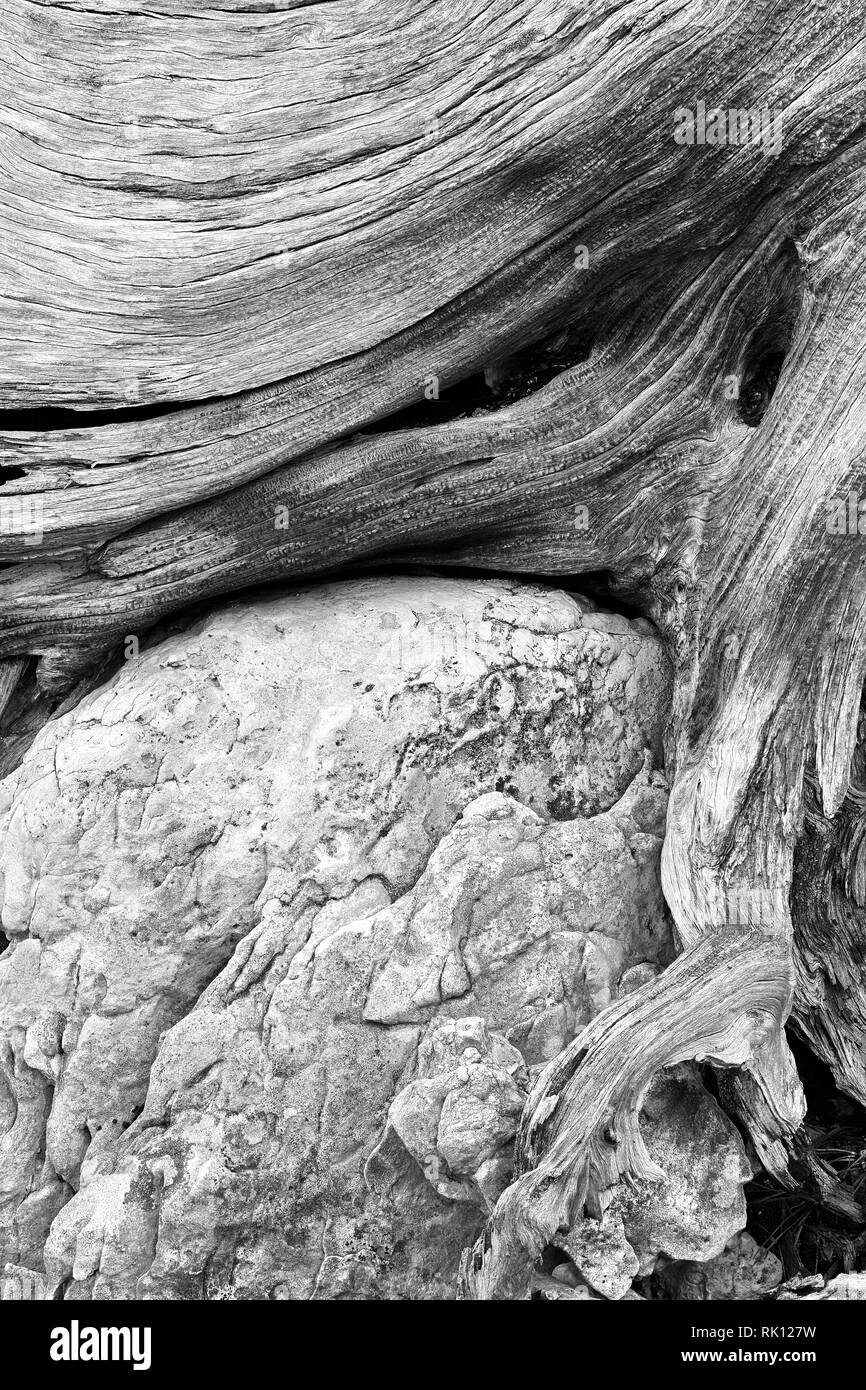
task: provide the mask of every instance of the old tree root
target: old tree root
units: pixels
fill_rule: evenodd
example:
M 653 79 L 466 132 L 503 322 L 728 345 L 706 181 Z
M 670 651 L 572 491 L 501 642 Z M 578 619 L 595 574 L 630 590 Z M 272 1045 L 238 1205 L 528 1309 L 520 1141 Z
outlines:
M 316 7 L 316 40 L 330 56 L 325 69 L 311 60 L 309 7 L 222 8 L 233 37 L 173 0 L 154 7 L 123 0 L 124 91 L 80 79 L 118 40 L 116 17 L 74 0 L 37 7 L 11 0 L 0 16 L 0 44 L 31 55 L 6 94 L 15 118 L 0 130 L 0 233 L 7 248 L 0 305 L 0 431 L 3 502 L 40 526 L 0 525 L 0 699 L 10 748 L 27 739 L 27 701 L 45 711 L 171 614 L 247 586 L 380 565 L 432 564 L 594 581 L 656 622 L 676 668 L 665 764 L 671 787 L 662 881 L 684 954 L 659 980 L 600 1016 L 546 1072 L 531 1096 L 518 1147 L 518 1172 L 462 1271 L 465 1296 L 524 1298 L 538 1249 L 587 1210 L 599 1212 L 619 1178 L 649 1172 L 636 1115 L 653 1071 L 680 1059 L 704 1057 L 731 1079 L 725 1091 L 768 1171 L 789 1182 L 807 1171 L 832 1201 L 832 1182 L 802 1147 L 803 1094 L 781 1027 L 790 1013 L 851 1096 L 865 1097 L 863 982 L 862 777 L 849 787 L 866 653 L 866 602 L 859 498 L 866 489 L 866 69 L 859 0 L 814 8 L 814 0 L 739 5 L 550 0 Z M 699 99 L 709 108 L 767 111 L 776 123 L 772 145 L 674 141 L 674 113 Z M 533 344 L 559 370 L 472 414 L 447 406 L 447 389 L 493 366 L 492 381 Z M 399 415 L 442 389 L 441 411 L 431 423 Z M 255 133 L 238 161 L 235 131 Z M 286 63 L 297 77 L 285 99 Z M 828 883 L 829 910 L 813 888 Z
M 460 1281 L 464 1295 L 475 1298 L 523 1299 L 529 1295 L 533 1264 L 547 1245 L 572 1229 L 584 1213 L 601 1218 L 612 1188 L 622 1176 L 660 1177 L 643 1144 L 637 1120 L 642 1097 L 658 1068 L 696 1057 L 718 1066 L 753 1068 L 761 1062 L 779 1065 L 779 1029 L 790 1004 L 793 977 L 788 953 L 780 941 L 768 944 L 759 934 L 724 931 L 690 948 L 658 979 L 605 1010 L 541 1073 L 528 1099 L 517 1141 L 516 1178 L 497 1203 L 494 1215 L 473 1251 L 465 1251 Z M 779 1136 L 792 1133 L 801 1117 L 796 1109 L 772 1115 Z
M 777 393 L 778 413 L 739 475 L 742 510 L 728 511 L 729 533 L 708 529 L 695 567 L 712 575 L 715 590 L 684 624 L 668 747 L 673 780 L 663 858 L 663 882 L 685 953 L 659 980 L 606 1011 L 545 1071 L 530 1098 L 518 1145 L 518 1176 L 499 1202 L 476 1248 L 463 1259 L 462 1293 L 475 1298 L 526 1298 L 531 1265 L 544 1246 L 587 1214 L 601 1214 L 612 1186 L 623 1176 L 651 1176 L 636 1120 L 644 1092 L 657 1068 L 689 1057 L 739 1069 L 727 1091 L 768 1171 L 786 1182 L 810 1175 L 828 1200 L 844 1211 L 845 1201 L 798 1134 L 806 1108 L 782 1027 L 792 1005 L 795 980 L 790 888 L 807 778 L 830 819 L 859 797 L 848 793 L 863 677 L 863 569 L 856 540 L 850 547 L 826 521 L 825 503 L 862 485 L 862 452 L 854 438 L 866 401 L 866 355 L 841 349 L 845 332 L 862 333 L 866 316 L 866 258 L 849 245 L 835 275 L 805 296 L 791 351 L 792 367 Z M 836 1009 L 811 1035 L 850 1092 L 852 1067 L 862 1092 L 864 1051 L 859 1019 Z M 803 934 L 817 914 L 801 913 L 796 953 L 801 983 L 809 953 Z M 831 976 L 833 957 L 825 951 L 823 963 Z M 808 994 L 799 1010 L 808 1019 Z M 731 934 L 731 923 L 751 930 Z

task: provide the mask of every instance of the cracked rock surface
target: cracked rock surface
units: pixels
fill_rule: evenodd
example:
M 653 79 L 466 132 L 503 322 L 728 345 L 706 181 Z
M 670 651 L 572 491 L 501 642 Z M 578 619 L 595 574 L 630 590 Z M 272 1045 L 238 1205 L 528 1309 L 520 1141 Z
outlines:
M 662 967 L 673 951 L 657 873 L 667 791 L 653 771 L 669 699 L 669 669 L 651 629 L 556 591 L 509 582 L 423 577 L 360 580 L 236 603 L 153 646 L 38 735 L 19 768 L 0 785 L 0 834 L 3 840 L 2 929 L 11 944 L 0 956 L 0 1263 L 35 1272 L 70 1298 L 451 1298 L 460 1254 L 509 1176 L 511 1147 L 530 1071 L 551 1059 L 600 1008 Z M 633 1207 L 619 1214 L 641 1273 L 662 1249 L 672 1258 L 707 1258 L 731 1235 L 696 1243 L 687 1174 L 654 1226 Z M 703 1113 L 734 1189 L 742 1166 L 738 1137 L 694 1080 L 667 1078 L 655 1118 L 675 1171 L 683 1151 L 678 1118 Z M 726 1187 L 716 1227 L 729 1226 L 736 1199 Z

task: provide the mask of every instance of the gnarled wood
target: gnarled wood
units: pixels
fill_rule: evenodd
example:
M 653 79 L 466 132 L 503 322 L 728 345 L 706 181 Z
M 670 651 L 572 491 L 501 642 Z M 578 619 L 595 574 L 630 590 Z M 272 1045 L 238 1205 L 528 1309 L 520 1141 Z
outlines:
M 848 791 L 835 816 L 824 815 L 812 786 L 807 784 L 807 811 L 804 832 L 797 846 L 792 893 L 792 907 L 797 985 L 792 1018 L 819 1057 L 829 1064 L 839 1088 L 866 1106 L 866 994 L 864 990 L 864 960 L 866 956 L 866 828 L 863 773 L 866 754 L 866 720 L 861 706 L 856 749 Z
M 502 1196 L 475 1250 L 465 1255 L 460 1279 L 464 1296 L 483 1299 L 523 1299 L 529 1297 L 533 1262 L 546 1246 L 581 1220 L 584 1210 L 598 1218 L 603 1214 L 613 1187 L 624 1174 L 651 1180 L 661 1176 L 645 1149 L 637 1122 L 641 1102 L 657 1070 L 695 1056 L 719 1066 L 753 1067 L 766 1049 L 777 1048 L 780 1025 L 789 1008 L 793 977 L 789 955 L 781 941 L 769 943 L 761 934 L 722 931 L 686 952 L 659 978 L 605 1010 L 541 1073 L 528 1099 L 518 1138 L 517 1178 Z M 775 1116 L 781 1130 L 790 1123 L 787 1113 Z
M 262 582 L 407 560 L 554 575 L 598 574 L 660 626 L 677 665 L 667 762 L 672 785 L 662 876 L 685 955 L 659 981 L 603 1016 L 544 1075 L 527 1111 L 520 1174 L 464 1270 L 471 1297 L 524 1297 L 538 1249 L 645 1160 L 635 1116 L 654 1069 L 696 1055 L 732 1069 L 728 1091 L 768 1169 L 790 1182 L 793 1159 L 823 1180 L 798 1141 L 803 1097 L 781 1030 L 793 997 L 791 882 L 807 777 L 815 783 L 823 817 L 844 816 L 866 651 L 863 539 L 827 527 L 837 499 L 866 491 L 866 83 L 861 5 L 797 3 L 719 4 L 446 0 L 425 7 L 286 3 L 263 14 L 227 0 L 204 16 L 168 0 L 120 0 L 108 14 L 77 4 L 14 0 L 0 19 L 0 49 L 20 54 L 0 151 L 8 176 L 0 203 L 6 267 L 0 290 L 0 441 L 4 498 L 39 502 L 43 537 L 0 526 L 0 652 L 11 688 L 25 658 L 38 657 L 41 688 L 63 692 L 122 640 L 190 604 Z M 388 416 L 523 346 L 564 334 L 588 353 L 549 384 L 502 409 L 412 429 Z M 675 142 L 675 111 L 696 104 L 769 112 L 782 126 L 777 148 Z M 798 945 L 801 1028 L 819 1037 L 815 1002 Z M 41 406 L 82 411 L 80 420 L 1 413 Z M 845 1039 L 821 1044 L 851 1082 Z M 121 419 L 86 413 L 124 406 Z

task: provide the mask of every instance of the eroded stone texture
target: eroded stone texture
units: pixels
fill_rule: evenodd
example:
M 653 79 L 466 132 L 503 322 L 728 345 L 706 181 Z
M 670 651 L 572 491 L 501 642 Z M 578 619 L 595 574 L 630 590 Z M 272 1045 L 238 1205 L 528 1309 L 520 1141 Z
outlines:
M 399 1092 L 388 1111 L 383 1149 L 394 1134 L 419 1164 L 426 1178 L 441 1195 L 457 1200 L 482 1203 L 490 1210 L 510 1179 L 513 1143 L 528 1089 L 528 1076 L 522 1055 L 502 1035 L 489 1032 L 482 1018 L 437 1019 L 419 1043 L 416 1079 Z M 368 1160 L 368 1170 L 380 1150 Z
M 50 1273 L 87 1282 L 94 1296 L 254 1296 L 278 1288 L 281 1297 L 419 1297 L 451 1295 L 459 1254 L 508 1174 L 508 1146 L 518 1123 L 525 1083 L 517 1041 L 533 1054 L 532 1017 L 552 1014 L 563 1038 L 611 996 L 628 957 L 615 948 L 621 904 L 616 884 L 630 865 L 644 889 L 644 912 L 654 904 L 657 916 L 629 919 L 632 949 L 659 960 L 670 951 L 654 865 L 635 817 L 642 810 L 656 820 L 665 795 L 658 779 L 643 771 L 612 810 L 589 820 L 552 824 L 500 792 L 476 799 L 433 853 L 416 886 L 393 905 L 266 956 L 243 980 L 244 960 L 233 961 L 204 993 L 196 1008 L 165 1035 L 153 1066 L 144 1114 L 120 1141 L 107 1184 L 90 1164 L 87 1185 L 56 1219 L 47 1248 Z M 397 966 L 393 1015 L 382 1020 L 382 978 Z M 465 1030 L 479 1056 L 456 1063 Z M 268 928 L 290 930 L 291 918 L 274 910 Z M 120 1270 L 116 1248 L 137 1252 L 133 1265 Z M 581 843 L 583 836 L 609 853 L 593 860 Z M 585 895 L 564 891 L 579 870 Z M 98 1246 L 102 1228 L 108 1232 L 108 1267 Z M 607 918 L 591 908 L 608 901 Z
M 4 785 L 6 847 L 21 850 L 21 873 L 6 875 L 3 924 L 14 942 L 0 968 L 10 1079 L 29 1125 L 14 1124 L 3 1140 L 18 1159 L 18 1211 L 8 1225 L 10 1255 L 39 1267 L 42 1232 L 58 1209 L 45 1255 L 48 1278 L 76 1297 L 418 1297 L 451 1295 L 458 1258 L 506 1180 L 529 1067 L 541 1066 L 621 990 L 639 987 L 672 952 L 657 871 L 666 800 L 663 780 L 641 767 L 664 716 L 667 672 L 652 637 L 624 620 L 583 613 L 571 598 L 506 583 L 376 581 L 237 606 L 164 643 L 43 733 L 18 774 Z M 586 1277 L 610 1297 L 626 1296 L 632 1275 L 667 1244 L 675 1254 L 696 1253 L 669 1235 L 685 1219 L 679 1190 L 671 1199 L 674 1224 L 647 1233 L 630 1210 L 612 1216 L 621 1248 L 613 1278 L 604 1267 L 618 1240 L 581 1234 Z M 693 1120 L 715 1105 L 702 1091 L 686 1102 Z M 737 1142 L 715 1124 L 725 1164 Z
M 657 1264 L 674 1271 L 705 1269 L 702 1263 L 718 1255 L 745 1225 L 747 1214 L 743 1185 L 753 1174 L 738 1134 L 701 1082 L 695 1065 L 686 1064 L 660 1072 L 653 1080 L 641 1109 L 641 1130 L 650 1158 L 664 1176 L 657 1182 L 634 1181 L 617 1189 L 601 1220 L 585 1218 L 568 1233 L 560 1232 L 557 1246 L 569 1255 L 577 1278 L 606 1299 L 621 1299 L 629 1295 L 634 1278 L 651 1273 Z M 634 966 L 625 974 L 629 977 L 650 967 Z
M 411 890 L 437 844 L 475 796 L 502 788 L 542 819 L 594 813 L 612 806 L 658 741 L 670 685 L 666 661 L 648 629 L 558 593 L 504 581 L 455 581 L 424 577 L 333 585 L 231 606 L 147 652 L 39 734 L 18 770 L 0 786 L 0 831 L 3 847 L 2 926 L 11 943 L 0 961 L 0 1254 L 38 1269 L 44 1235 L 54 1214 L 89 1174 L 112 1162 L 118 1137 L 140 1112 L 159 1039 L 216 978 L 225 999 L 242 998 L 269 971 L 286 974 L 293 956 Z M 376 1034 L 384 1069 L 398 1076 L 413 1057 L 417 1024 Z M 247 1115 L 232 1124 L 253 1134 L 256 1122 Z
M 368 580 L 236 605 L 161 643 L 41 733 L 18 771 L 0 789 L 5 871 L 1 922 L 12 943 L 0 961 L 3 1258 L 40 1270 L 45 1232 L 47 1281 L 73 1297 L 450 1297 L 459 1258 L 506 1179 L 529 1068 L 541 1066 L 621 990 L 638 987 L 671 957 L 669 929 L 657 875 L 667 793 L 644 759 L 657 745 L 668 697 L 668 669 L 650 630 L 561 595 L 507 581 Z M 635 1245 L 612 1285 L 592 1266 L 607 1296 L 626 1296 L 632 1262 L 647 1263 L 663 1237 L 624 1210 L 622 1228 Z M 739 1142 L 712 1118 L 725 1165 Z M 702 1091 L 687 1102 L 695 1115 L 712 1102 Z
M 654 1278 L 655 1296 L 669 1299 L 695 1301 L 753 1301 L 770 1297 L 780 1284 L 784 1273 L 782 1263 L 772 1252 L 759 1246 L 748 1232 L 742 1231 L 730 1239 L 722 1252 L 703 1263 L 674 1261 L 656 1272 Z
M 641 1129 L 651 1159 L 665 1176 L 660 1184 L 636 1180 L 621 1189 L 615 1200 L 629 1241 L 636 1254 L 641 1276 L 651 1271 L 659 1254 L 671 1260 L 705 1262 L 718 1254 L 746 1226 L 747 1212 L 743 1186 L 754 1174 L 737 1131 L 701 1083 L 696 1065 L 689 1063 L 659 1073 L 650 1088 L 641 1111 Z

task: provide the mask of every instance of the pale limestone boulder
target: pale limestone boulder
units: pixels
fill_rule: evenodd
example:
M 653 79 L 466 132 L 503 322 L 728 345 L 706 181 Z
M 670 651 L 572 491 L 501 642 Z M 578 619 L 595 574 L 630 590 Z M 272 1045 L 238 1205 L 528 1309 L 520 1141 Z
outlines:
M 154 1065 L 145 1113 L 118 1145 L 117 1166 L 131 1183 L 95 1175 L 54 1222 L 46 1253 L 52 1279 L 73 1279 L 84 1296 L 442 1297 L 452 1293 L 457 1260 L 508 1177 L 509 1150 L 526 1087 L 524 1056 L 477 1014 L 479 998 L 502 1033 L 531 1040 L 510 974 L 538 946 L 539 918 L 523 908 L 531 899 L 501 892 L 515 871 L 530 885 L 533 866 L 520 854 L 527 825 L 542 843 L 565 827 L 537 824 L 528 809 L 495 793 L 478 799 L 439 845 L 401 914 L 387 908 L 341 927 L 236 993 L 228 970 L 206 992 L 196 1009 L 166 1035 Z M 688 1068 L 657 1078 L 644 1106 L 644 1125 L 651 1156 L 668 1172 L 640 1203 L 633 1195 L 610 1210 L 597 1232 L 584 1222 L 567 1245 L 587 1286 L 609 1298 L 629 1298 L 632 1278 L 662 1251 L 714 1254 L 745 1219 L 741 1181 L 750 1175 L 738 1135 Z M 643 772 L 612 811 L 568 826 L 574 857 L 585 865 L 576 846 L 611 818 L 639 838 L 635 816 L 664 794 L 654 778 Z M 464 965 L 494 917 L 503 931 L 505 901 L 512 902 L 508 923 L 517 954 L 476 977 Z M 398 1012 L 410 997 L 416 1020 L 368 1018 L 383 970 L 395 959 L 412 987 L 397 998 Z M 424 951 L 403 952 L 422 906 L 436 903 L 441 936 L 427 932 Z M 623 871 L 616 855 L 587 870 L 618 912 L 615 880 Z M 553 963 L 564 939 L 583 935 L 575 921 L 566 932 L 552 912 L 546 924 Z M 469 982 L 459 994 L 443 988 L 418 1001 L 430 973 L 444 979 Z M 543 867 L 548 883 L 572 861 L 565 855 Z M 659 956 L 660 918 L 641 945 Z M 597 1005 L 574 977 L 574 993 L 591 1013 Z M 546 977 L 555 998 L 564 987 L 559 967 Z M 606 994 L 616 993 L 621 961 L 611 971 Z M 454 882 L 472 885 L 472 894 L 454 892 Z M 585 926 L 600 927 L 589 909 Z
M 458 1258 L 509 1176 L 511 1145 L 526 1088 L 525 1060 L 539 1044 L 532 1018 L 554 1013 L 560 1047 L 576 1025 L 615 995 L 619 977 L 637 954 L 661 961 L 671 950 L 657 879 L 664 788 L 657 777 L 643 770 L 611 811 L 565 824 L 545 822 L 529 808 L 498 792 L 477 798 L 433 853 L 415 888 L 391 906 L 338 926 L 268 960 L 239 984 L 247 956 L 223 970 L 190 1013 L 165 1035 L 153 1066 L 144 1114 L 118 1142 L 111 1165 L 134 1180 L 130 1189 L 108 1188 L 91 1163 L 81 1192 L 56 1218 L 45 1252 L 51 1277 L 85 1282 L 93 1296 L 439 1297 L 453 1295 Z M 117 1267 L 124 1222 L 137 1231 L 130 1267 Z M 626 912 L 621 898 L 623 875 L 643 899 Z M 154 1208 L 159 1213 L 155 1247 L 139 1235 Z M 107 1265 L 91 1233 L 101 1220 L 108 1235 Z M 267 929 L 276 933 L 282 919 L 275 909 Z
M 497 792 L 471 802 L 451 834 L 442 841 L 414 890 L 375 915 L 372 930 L 386 938 L 367 989 L 362 1017 L 369 1022 L 390 1025 L 423 1021 L 432 1006 L 462 1014 L 469 1006 L 518 1045 L 529 1066 L 551 1060 L 585 1023 L 616 997 L 621 976 L 635 960 L 655 972 L 672 954 L 658 872 L 658 853 L 664 827 L 666 792 L 660 776 L 640 773 L 611 811 L 590 818 L 548 823 L 530 809 Z
M 743 1229 L 748 1218 L 743 1185 L 755 1175 L 737 1130 L 702 1084 L 695 1065 L 685 1064 L 659 1073 L 649 1089 L 641 1111 L 641 1131 L 652 1161 L 664 1175 L 662 1182 L 633 1181 L 620 1189 L 614 1203 L 643 1276 L 651 1272 L 658 1258 L 678 1261 L 707 1262 L 718 1256 Z
M 593 817 L 614 806 L 659 740 L 669 696 L 668 666 L 647 625 L 604 614 L 564 594 L 508 582 L 423 578 L 350 582 L 235 604 L 153 647 L 40 733 L 17 772 L 0 785 L 2 928 L 12 943 L 0 958 L 0 1235 L 2 1257 L 39 1269 L 45 1231 L 73 1191 L 83 1190 L 58 1227 L 57 1248 L 81 1245 L 76 1265 L 124 1288 L 149 1262 L 150 1218 L 130 1210 L 144 1193 L 159 1215 L 154 1290 L 173 1281 L 199 1297 L 204 1284 L 290 1296 L 337 1279 L 340 1215 L 302 1216 L 297 1241 L 266 1250 L 240 1232 L 267 1220 L 273 1192 L 289 1192 L 292 1210 L 326 1212 L 329 1183 L 353 1191 L 399 1085 L 416 1066 L 418 1037 L 437 1009 L 461 1013 L 463 996 L 445 971 L 438 994 L 421 979 L 413 1019 L 381 1022 L 365 1015 L 366 989 L 351 1023 L 335 1016 L 325 962 L 310 967 L 320 944 L 412 893 L 434 851 L 475 797 L 499 791 L 537 831 L 576 816 L 599 838 Z M 622 826 L 613 819 L 590 854 L 603 856 L 575 911 L 563 851 L 549 850 L 562 869 L 545 905 L 537 845 L 519 850 L 537 864 L 533 919 L 513 952 L 519 979 L 486 980 L 496 929 L 494 914 L 478 934 L 478 1000 L 466 1003 L 533 1057 L 547 1057 L 615 987 L 632 948 L 620 942 Z M 138 1159 L 131 1151 L 144 1132 L 139 1116 L 157 1053 L 147 1113 L 183 1109 L 186 1148 Z M 641 959 L 660 960 L 668 946 L 656 890 L 628 920 Z M 430 1195 L 431 1284 L 455 1240 L 452 1204 Z M 654 878 L 658 832 L 636 825 L 626 834 L 638 893 Z M 119 1185 L 88 1193 L 87 1182 L 128 1162 L 136 1177 L 113 1218 Z M 375 934 L 411 956 L 398 915 Z M 570 975 L 574 940 L 559 942 L 548 961 L 543 941 L 581 937 L 580 968 Z M 191 1178 L 198 1196 L 187 1211 L 170 1195 Z M 185 1048 L 179 1057 L 170 1039 L 179 1019 Z M 372 973 L 388 966 L 382 955 L 366 960 Z M 107 1265 L 94 1255 L 105 1229 Z M 503 1017 L 487 1016 L 488 994 Z M 213 1234 L 226 1214 L 229 1234 Z

